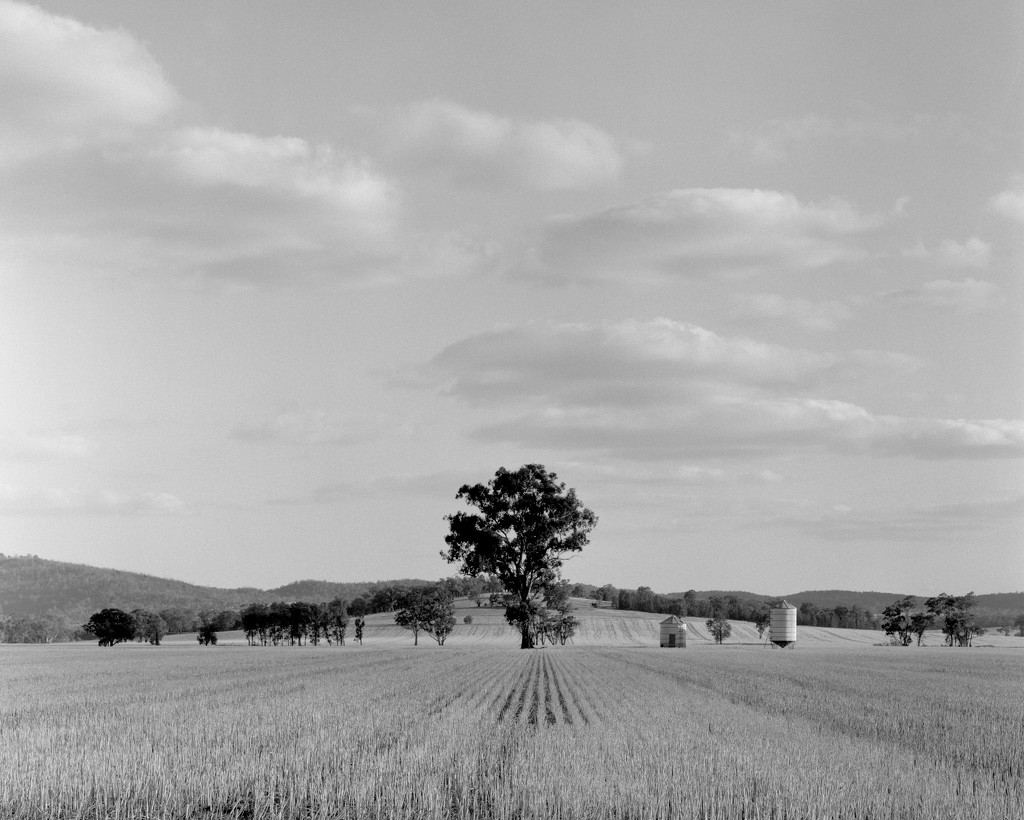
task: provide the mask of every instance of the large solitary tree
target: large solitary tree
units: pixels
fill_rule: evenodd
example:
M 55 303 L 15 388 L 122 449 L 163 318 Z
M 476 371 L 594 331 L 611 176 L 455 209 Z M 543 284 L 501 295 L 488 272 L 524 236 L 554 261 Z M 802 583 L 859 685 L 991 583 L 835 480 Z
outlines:
M 93 614 L 88 622 L 82 628 L 99 638 L 99 646 L 113 646 L 118 643 L 131 641 L 135 638 L 136 624 L 134 618 L 128 613 L 116 608 L 108 608 Z
M 538 464 L 527 464 L 513 472 L 501 467 L 487 484 L 463 485 L 455 496 L 475 508 L 476 512 L 460 512 L 447 516 L 449 532 L 445 539 L 449 549 L 441 555 L 450 563 L 461 563 L 460 572 L 471 577 L 488 575 L 499 579 L 509 596 L 505 617 L 521 631 L 521 648 L 532 648 L 534 644 L 533 614 L 538 608 L 538 596 L 558 581 L 564 555 L 580 551 L 588 542 L 590 533 L 598 518 L 578 500 L 574 490 L 557 481 L 557 476 Z

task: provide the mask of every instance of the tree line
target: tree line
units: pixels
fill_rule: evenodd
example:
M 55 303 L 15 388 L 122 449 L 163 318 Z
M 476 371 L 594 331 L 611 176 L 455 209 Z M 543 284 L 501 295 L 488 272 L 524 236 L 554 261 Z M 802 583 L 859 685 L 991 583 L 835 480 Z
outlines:
M 985 629 L 980 626 L 975 616 L 976 599 L 973 592 L 958 596 L 945 593 L 925 599 L 922 608 L 917 606 L 916 596 L 905 596 L 886 607 L 882 613 L 881 628 L 895 645 L 908 646 L 915 641 L 921 647 L 925 632 L 936 627 L 940 629 L 946 646 L 970 647 L 975 637 L 985 633 Z M 1020 636 L 1024 637 L 1024 615 L 1019 615 L 1014 622 Z M 1008 626 L 1001 630 L 1008 635 L 1012 632 Z
M 588 590 L 587 596 L 599 602 L 610 602 L 614 608 L 694 618 L 724 619 L 754 623 L 767 620 L 769 610 L 783 599 L 748 599 L 729 594 L 720 596 L 699 597 L 692 588 L 681 595 L 670 596 L 654 593 L 650 587 L 642 586 L 635 590 L 619 589 L 610 584 Z M 859 606 L 826 608 L 819 607 L 808 601 L 798 607 L 797 618 L 799 625 L 845 628 L 873 629 L 879 626 L 878 617 L 868 609 Z

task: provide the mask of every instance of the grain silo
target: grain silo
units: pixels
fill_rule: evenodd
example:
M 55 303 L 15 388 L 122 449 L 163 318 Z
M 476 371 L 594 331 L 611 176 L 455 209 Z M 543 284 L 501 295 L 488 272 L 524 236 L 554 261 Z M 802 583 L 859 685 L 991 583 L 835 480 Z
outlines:
M 797 611 L 794 606 L 784 600 L 777 607 L 773 607 L 770 611 L 769 635 L 772 643 L 783 648 L 795 645 L 797 634 L 797 626 L 796 621 Z
M 687 627 L 677 616 L 671 615 L 660 623 L 660 646 L 672 648 L 686 648 Z

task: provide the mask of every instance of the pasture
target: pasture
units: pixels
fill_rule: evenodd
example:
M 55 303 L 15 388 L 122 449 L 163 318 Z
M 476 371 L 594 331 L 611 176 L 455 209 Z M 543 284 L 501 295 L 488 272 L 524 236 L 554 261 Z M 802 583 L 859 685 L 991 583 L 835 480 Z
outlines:
M 378 622 L 362 647 L 199 647 L 192 643 L 115 646 L 0 647 L 0 818 L 673 818 L 949 818 L 1006 820 L 1024 816 L 1024 653 L 1008 646 L 969 649 L 878 647 L 864 641 L 812 639 L 786 651 L 737 642 L 716 648 L 693 635 L 687 650 L 660 650 L 641 626 L 658 620 L 602 611 L 584 620 L 607 641 L 520 651 L 499 623 L 475 623 L 475 635 L 460 623 L 450 646 L 412 645 L 410 636 Z

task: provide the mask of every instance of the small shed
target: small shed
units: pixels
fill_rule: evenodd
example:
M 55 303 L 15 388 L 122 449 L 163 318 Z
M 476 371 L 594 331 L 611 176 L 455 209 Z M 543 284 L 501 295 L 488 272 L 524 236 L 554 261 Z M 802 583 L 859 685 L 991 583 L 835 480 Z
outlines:
M 671 615 L 660 623 L 660 646 L 671 648 L 686 648 L 687 627 L 677 616 Z

